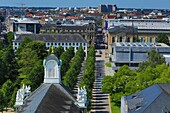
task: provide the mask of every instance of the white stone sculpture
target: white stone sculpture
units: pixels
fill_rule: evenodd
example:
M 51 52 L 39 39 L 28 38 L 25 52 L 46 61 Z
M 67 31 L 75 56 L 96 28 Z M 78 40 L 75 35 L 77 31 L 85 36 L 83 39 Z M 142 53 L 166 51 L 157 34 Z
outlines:
M 28 95 L 29 97 L 29 95 L 31 91 L 30 92 L 31 87 L 29 86 L 27 86 L 23 85 L 23 87 L 17 91 L 16 99 L 15 106 L 19 106 L 23 105 L 24 101 L 24 100 Z
M 78 88 L 78 92 L 77 97 L 78 105 L 81 107 L 86 107 L 87 99 L 87 92 L 85 86 L 82 88 Z

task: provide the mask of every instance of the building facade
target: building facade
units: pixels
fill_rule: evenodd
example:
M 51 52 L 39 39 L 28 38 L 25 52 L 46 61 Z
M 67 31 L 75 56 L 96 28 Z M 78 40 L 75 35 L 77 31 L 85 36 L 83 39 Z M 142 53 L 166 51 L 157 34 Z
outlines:
M 40 32 L 40 28 L 41 26 L 38 21 L 39 20 L 33 20 L 26 18 L 22 18 L 18 19 L 14 19 L 12 22 L 10 26 L 10 30 L 11 32 L 15 32 L 17 34 L 28 33 L 32 33 L 33 34 L 34 33 L 35 34 Z
M 110 52 L 111 61 L 115 63 L 115 67 L 113 67 L 114 70 L 118 70 L 121 66 L 126 65 L 128 65 L 133 71 L 133 69 L 137 69 L 139 64 L 140 63 L 147 60 L 148 52 L 153 49 L 157 51 L 159 53 L 163 55 L 170 55 L 170 47 L 165 44 L 161 43 L 153 43 L 145 42 L 147 43 L 141 42 L 142 43 L 137 42 L 133 43 L 134 42 L 120 42 L 118 43 L 114 43 L 113 47 L 112 45 L 112 50 Z
M 64 49 L 65 50 L 72 46 L 74 48 L 75 52 L 77 51 L 79 46 L 82 46 L 83 49 L 86 54 L 87 54 L 87 47 L 88 45 L 85 39 L 79 34 L 21 34 L 16 37 L 15 36 L 15 40 L 13 40 L 13 49 L 16 50 L 19 46 L 21 42 L 26 38 L 24 37 L 29 37 L 29 38 L 34 40 L 37 41 L 43 41 L 45 44 L 48 50 L 51 46 L 57 47 L 62 46 Z
M 104 26 L 103 26 L 105 30 L 104 31 L 104 35 L 105 39 L 108 44 L 108 46 L 112 45 L 115 42 L 146 42 L 155 43 L 157 38 L 159 34 L 166 34 L 170 40 L 170 22 L 168 21 L 162 20 L 144 19 L 142 20 L 141 18 L 140 20 L 138 19 L 134 20 L 136 19 L 105 19 Z
M 58 34 L 79 34 L 87 41 L 89 45 L 93 45 L 94 43 L 94 41 L 96 34 L 95 35 L 96 31 L 95 24 L 93 23 L 88 23 L 90 24 L 82 25 L 73 25 L 75 24 L 71 25 L 43 25 L 43 27 L 41 29 L 41 33 L 47 33 L 51 34 L 49 33 Z
M 115 5 L 101 4 L 99 4 L 98 7 L 98 12 L 101 13 L 111 13 L 117 10 L 117 6 Z

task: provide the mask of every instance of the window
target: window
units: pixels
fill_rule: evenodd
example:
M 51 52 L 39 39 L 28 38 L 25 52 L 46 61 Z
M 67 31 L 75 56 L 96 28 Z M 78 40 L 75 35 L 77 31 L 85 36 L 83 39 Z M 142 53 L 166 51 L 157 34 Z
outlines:
M 60 46 L 60 43 L 57 44 Z
M 78 46 L 78 43 L 75 44 Z
M 67 47 L 64 48 L 67 50 Z
M 122 37 L 120 37 L 120 42 L 122 42 Z
M 150 42 L 152 42 L 152 37 L 150 37 Z
M 53 45 L 53 43 L 50 44 Z
M 71 43 L 68 44 L 71 46 Z
M 67 45 L 67 43 L 64 44 Z
M 112 37 L 112 43 L 116 42 L 115 41 L 115 37 Z
M 84 46 L 84 51 L 86 49 Z
M 128 37 L 127 40 L 127 42 L 130 42 L 130 37 Z
M 34 33 L 34 24 L 26 24 L 26 31 L 28 31 Z
M 17 45 L 17 43 L 14 44 Z
M 49 43 L 46 44 L 49 45 Z
M 78 47 L 75 48 L 78 50 Z
M 86 44 L 87 43 L 84 43 L 84 47 Z
M 57 45 L 57 43 L 54 44 Z
M 141 37 L 141 42 L 144 42 L 144 37 Z
M 64 45 L 64 43 L 61 44 Z
M 72 44 L 75 45 L 75 43 Z
M 82 46 L 82 43 L 79 44 Z

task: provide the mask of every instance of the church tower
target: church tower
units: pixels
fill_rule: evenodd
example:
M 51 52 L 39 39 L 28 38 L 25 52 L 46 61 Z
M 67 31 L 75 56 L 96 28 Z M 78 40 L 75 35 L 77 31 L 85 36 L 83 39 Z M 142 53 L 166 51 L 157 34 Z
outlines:
M 60 83 L 61 79 L 60 72 L 60 68 L 62 64 L 62 61 L 57 58 L 54 54 L 54 47 L 52 47 L 52 51 L 51 55 L 50 55 L 45 59 L 43 63 L 44 67 L 44 74 L 45 72 L 44 79 L 44 83 Z

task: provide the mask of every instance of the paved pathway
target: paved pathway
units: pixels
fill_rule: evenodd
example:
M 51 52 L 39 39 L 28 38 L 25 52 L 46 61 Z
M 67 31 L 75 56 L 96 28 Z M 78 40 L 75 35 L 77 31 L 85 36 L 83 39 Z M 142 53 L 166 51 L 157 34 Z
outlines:
M 101 83 L 105 75 L 105 59 L 106 61 L 105 56 L 104 58 L 102 54 L 102 57 L 96 57 L 96 68 L 95 79 L 93 91 L 92 106 L 91 113 L 111 113 L 110 109 L 109 100 L 109 95 L 105 93 L 104 93 L 101 91 L 102 85 Z

